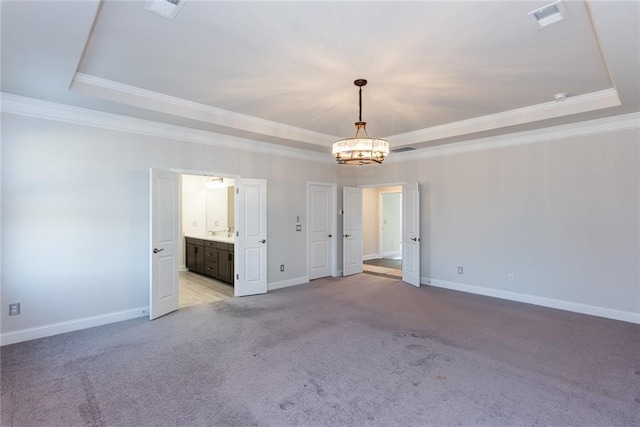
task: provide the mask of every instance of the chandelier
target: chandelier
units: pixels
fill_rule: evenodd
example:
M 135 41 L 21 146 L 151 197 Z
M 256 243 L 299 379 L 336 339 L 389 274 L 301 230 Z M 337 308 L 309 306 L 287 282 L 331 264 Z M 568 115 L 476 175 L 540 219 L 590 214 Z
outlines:
M 334 142 L 332 148 L 332 153 L 338 164 L 357 165 L 361 165 L 375 163 L 382 163 L 389 152 L 389 145 L 386 140 L 380 139 L 370 138 L 367 133 L 366 128 L 366 122 L 362 122 L 362 86 L 367 85 L 367 80 L 363 79 L 358 79 L 353 82 L 359 88 L 359 121 L 355 122 L 356 130 L 355 138 L 343 139 Z M 360 136 L 360 132 L 364 133 L 364 137 Z

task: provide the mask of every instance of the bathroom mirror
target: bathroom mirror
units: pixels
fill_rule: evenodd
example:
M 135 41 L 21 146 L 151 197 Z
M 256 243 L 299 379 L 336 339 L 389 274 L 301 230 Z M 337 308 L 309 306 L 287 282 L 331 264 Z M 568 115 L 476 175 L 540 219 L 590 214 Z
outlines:
M 235 188 L 231 179 L 225 179 L 225 186 L 206 189 L 206 228 L 208 232 L 229 230 L 234 230 L 234 200 Z M 232 185 L 226 185 L 227 183 Z

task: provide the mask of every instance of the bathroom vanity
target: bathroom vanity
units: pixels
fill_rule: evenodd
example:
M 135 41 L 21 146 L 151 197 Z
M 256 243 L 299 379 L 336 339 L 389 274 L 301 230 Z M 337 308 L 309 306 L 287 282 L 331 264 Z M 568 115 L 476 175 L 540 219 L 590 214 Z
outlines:
M 203 236 L 195 237 L 185 236 L 185 246 L 186 268 L 192 272 L 198 273 L 234 285 L 234 241 L 232 236 L 231 238 L 220 236 Z

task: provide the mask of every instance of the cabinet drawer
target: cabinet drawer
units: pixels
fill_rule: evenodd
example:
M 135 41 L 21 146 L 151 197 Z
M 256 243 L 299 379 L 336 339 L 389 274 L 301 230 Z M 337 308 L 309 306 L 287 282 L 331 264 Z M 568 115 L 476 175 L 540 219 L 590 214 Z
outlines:
M 220 242 L 216 242 L 217 249 L 228 251 L 229 249 L 229 245 L 228 243 Z
M 200 246 L 204 246 L 204 240 L 195 238 L 185 237 L 186 241 L 186 244 L 190 244 Z
M 214 248 L 209 247 L 205 247 L 204 252 L 205 262 L 215 262 L 216 260 L 216 249 Z
M 216 248 L 216 241 L 204 240 L 205 247 L 209 248 L 210 247 Z
M 213 277 L 217 276 L 217 264 L 212 262 L 205 262 L 205 265 L 204 274 Z

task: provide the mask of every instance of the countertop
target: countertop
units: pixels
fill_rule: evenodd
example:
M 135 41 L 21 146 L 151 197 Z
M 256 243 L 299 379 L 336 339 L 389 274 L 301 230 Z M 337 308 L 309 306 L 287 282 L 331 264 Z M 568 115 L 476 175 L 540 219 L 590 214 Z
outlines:
M 221 236 L 217 235 L 214 236 L 210 235 L 189 235 L 185 234 L 185 237 L 187 237 L 204 240 L 234 244 L 234 237 Z

